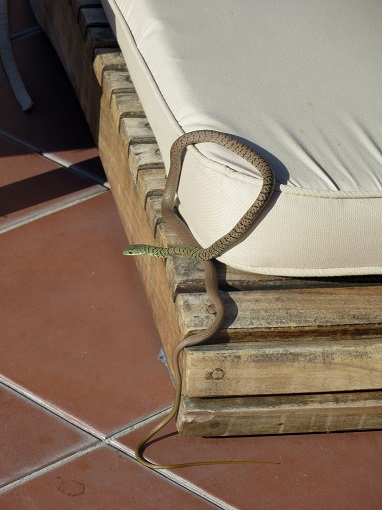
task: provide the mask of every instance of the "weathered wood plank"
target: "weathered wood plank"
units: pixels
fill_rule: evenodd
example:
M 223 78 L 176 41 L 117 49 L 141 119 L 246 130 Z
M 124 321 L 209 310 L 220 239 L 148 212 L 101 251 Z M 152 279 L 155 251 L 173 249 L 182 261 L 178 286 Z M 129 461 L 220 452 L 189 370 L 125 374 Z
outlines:
M 174 299 L 179 293 L 204 292 L 205 288 L 204 273 L 200 262 L 180 256 L 173 256 L 169 261 L 169 267 L 168 276 L 170 288 Z M 256 290 L 272 288 L 284 288 L 286 284 L 289 288 L 288 280 L 292 280 L 286 278 L 263 275 L 259 275 L 251 273 L 247 273 L 228 267 L 223 264 L 216 262 L 219 280 L 219 288 L 222 290 Z
M 290 388 L 298 386 L 299 376 L 306 388 L 315 387 L 309 380 L 309 367 L 313 366 L 323 387 L 333 385 L 332 378 L 339 387 L 344 383 L 358 387 L 369 383 L 375 386 L 378 375 L 373 376 L 371 368 L 380 367 L 380 352 L 377 338 L 373 348 L 365 349 L 371 334 L 382 335 L 382 321 L 379 315 L 382 277 L 371 277 L 332 279 L 296 279 L 247 274 L 230 269 L 219 264 L 220 281 L 224 289 L 233 291 L 225 296 L 227 319 L 220 340 L 243 341 L 238 350 L 244 357 L 247 341 L 265 343 L 268 350 L 276 346 L 275 339 L 284 340 L 280 359 L 284 356 L 285 363 L 280 362 L 278 372 L 275 358 L 268 356 L 269 365 L 273 367 L 268 377 L 289 381 Z M 85 10 L 99 5 L 99 0 L 59 0 L 34 0 L 39 4 L 47 31 L 71 79 L 100 150 L 101 156 L 129 241 L 160 245 L 175 244 L 178 240 L 160 217 L 160 188 L 163 184 L 154 175 L 157 170 L 164 174 L 164 165 L 150 127 L 137 97 L 126 81 L 127 72 L 125 63 L 113 33 L 97 13 Z M 251 433 L 279 433 L 380 428 L 380 394 L 375 393 L 376 405 L 369 400 L 362 415 L 362 394 L 357 390 L 347 402 L 343 394 L 306 396 L 292 403 L 293 394 L 256 398 L 256 405 L 245 397 L 238 399 L 244 407 L 235 407 L 234 399 L 229 397 L 203 400 L 182 398 L 185 410 L 183 423 L 178 422 L 179 428 L 187 427 L 187 419 L 198 435 L 207 435 L 211 423 L 215 429 L 212 435 Z M 168 360 L 176 343 L 185 335 L 203 329 L 214 316 L 204 289 L 203 273 L 197 264 L 180 257 L 167 261 L 166 272 L 173 280 L 169 288 L 163 260 L 139 256 L 136 260 Z M 216 425 L 220 418 L 207 424 L 204 413 L 213 402 L 218 416 L 227 415 L 225 425 Z M 315 344 L 317 361 L 313 362 L 303 345 Z M 200 346 L 194 350 L 208 357 L 210 346 Z M 263 410 L 259 409 L 259 398 L 274 399 L 274 404 L 264 403 Z M 212 383 L 204 371 L 198 384 Z M 220 374 L 212 361 L 208 374 Z M 191 405 L 186 402 L 191 402 L 197 415 L 190 420 Z M 256 408 L 254 416 L 248 409 L 252 404 Z M 287 360 L 292 345 L 294 358 Z M 358 334 L 360 338 L 356 347 L 352 343 Z M 186 367 L 186 385 L 191 371 Z M 78 23 L 79 16 L 82 20 L 82 33 Z M 240 430 L 239 422 L 246 422 Z M 234 288 L 247 291 L 233 292 Z M 310 391 L 300 387 L 302 393 Z M 175 297 L 178 317 L 175 313 Z M 256 429 L 252 423 L 260 423 Z M 193 427 L 199 419 L 200 425 Z
M 137 180 L 137 192 L 141 203 L 144 204 L 144 208 L 146 208 L 146 204 L 149 197 L 156 197 L 161 200 L 163 193 L 164 185 L 166 181 L 166 175 L 164 169 L 152 169 L 139 172 Z
M 99 139 L 99 147 L 100 155 L 104 165 L 107 170 L 107 174 L 119 212 L 120 216 L 130 243 L 141 243 L 154 244 L 155 240 L 152 224 L 136 191 L 134 176 L 137 172 L 136 168 L 133 172 L 129 167 L 130 161 L 139 168 L 141 164 L 127 157 L 126 142 L 121 134 L 116 133 L 114 120 L 110 112 L 110 106 L 107 98 L 103 95 L 101 101 Z M 166 279 L 163 260 L 150 257 L 136 257 L 135 259 L 151 309 L 154 320 L 158 328 L 161 338 L 166 339 L 163 346 L 167 360 L 171 363 L 172 350 L 181 337 L 175 314 L 175 308 Z
M 378 285 L 382 286 L 382 277 L 378 275 L 351 277 L 325 278 L 300 278 L 282 277 L 249 273 L 227 266 L 221 263 L 217 262 L 217 266 L 219 279 L 219 285 L 222 290 L 268 290 L 273 289 L 277 290 L 310 288 L 314 289 L 325 288 L 333 288 Z M 199 262 L 178 256 L 171 259 L 171 272 L 169 272 L 169 282 L 174 298 L 180 293 L 189 292 L 203 292 L 205 287 L 204 282 L 204 275 Z
M 130 93 L 112 94 L 110 100 L 111 113 L 113 117 L 114 121 L 115 130 L 118 131 L 120 130 L 120 123 L 122 118 L 127 117 L 139 117 L 146 118 L 140 101 L 135 91 Z
M 250 291 L 230 292 L 222 295 L 226 310 L 226 317 L 220 338 L 233 341 L 255 340 L 256 337 L 269 338 L 302 335 L 308 336 L 312 335 L 316 336 L 354 334 L 382 334 L 382 286 L 366 286 L 362 287 L 328 288 L 322 289 L 299 289 L 271 290 L 262 292 Z M 205 314 L 210 301 L 205 293 L 191 293 L 189 294 L 179 294 L 176 299 L 177 316 L 182 333 L 186 336 L 206 328 L 211 319 Z
M 155 235 L 157 242 L 156 244 L 159 246 L 163 246 L 174 245 L 179 244 L 179 239 L 177 235 L 169 228 L 167 224 L 162 221 L 161 222 L 162 218 L 160 218 L 160 222 L 159 220 L 156 227 Z M 166 259 L 166 268 L 168 263 L 169 259 Z M 166 280 L 167 278 L 167 271 L 166 273 Z M 172 295 L 170 292 L 171 297 L 172 299 Z
M 167 227 L 162 221 L 161 210 L 161 206 L 162 198 L 156 195 L 147 197 L 145 210 L 147 219 L 153 230 L 153 236 L 154 240 L 151 244 L 158 246 L 163 246 L 179 244 L 179 239 L 175 233 Z M 166 266 L 168 262 L 166 259 Z
M 133 144 L 156 144 L 156 140 L 151 128 L 146 118 L 139 118 L 123 117 L 120 122 L 120 130 L 124 135 L 128 143 L 128 145 Z
M 103 94 L 111 100 L 112 94 L 131 93 L 136 94 L 135 89 L 131 81 L 130 75 L 126 69 L 121 70 L 112 69 L 110 70 L 103 70 Z
M 97 7 L 101 8 L 102 6 L 101 0 L 68 0 L 71 4 L 75 18 L 78 22 L 79 18 L 79 14 L 81 9 L 86 8 L 93 8 Z
M 126 64 L 122 54 L 118 48 L 96 48 L 94 54 L 93 69 L 99 85 L 103 86 L 103 78 L 105 71 L 114 70 L 118 71 L 127 70 Z
M 113 32 L 110 27 L 89 27 L 87 30 L 87 37 L 93 49 L 93 57 L 92 62 L 94 59 L 94 50 L 97 48 L 119 48 L 117 41 Z
M 78 17 L 80 29 L 83 37 L 85 37 L 87 29 L 91 27 L 108 27 L 108 21 L 103 9 L 100 5 L 99 7 L 88 7 L 80 9 Z
M 186 436 L 231 436 L 308 433 L 365 430 L 377 430 L 382 428 L 382 392 L 365 392 L 311 395 L 297 395 L 262 397 L 252 397 L 209 399 L 196 399 L 183 396 L 177 421 L 177 426 L 180 434 Z
M 158 226 L 162 221 L 161 211 L 161 207 L 162 197 L 153 195 L 155 196 L 149 196 L 146 201 L 145 208 L 148 220 L 153 229 L 154 238 L 156 238 L 156 233 Z
M 143 170 L 150 169 L 163 169 L 164 165 L 158 145 L 156 144 L 136 144 L 131 146 L 129 152 L 129 165 L 135 184 L 138 178 L 138 173 Z
M 191 347 L 185 350 L 183 358 L 183 393 L 190 397 L 209 397 L 306 393 L 349 391 L 356 391 L 368 389 L 382 389 L 382 338 L 359 339 L 333 341 L 321 340 L 301 341 L 297 343 L 283 342 L 262 342 L 242 344 L 233 344 L 198 347 Z

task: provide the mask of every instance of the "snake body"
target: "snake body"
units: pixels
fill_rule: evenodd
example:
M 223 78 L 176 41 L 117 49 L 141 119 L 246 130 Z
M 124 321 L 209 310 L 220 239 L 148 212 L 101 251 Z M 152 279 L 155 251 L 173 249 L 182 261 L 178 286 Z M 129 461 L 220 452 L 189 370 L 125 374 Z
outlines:
M 257 152 L 241 142 L 224 133 L 210 130 L 200 130 L 187 133 L 179 137 L 173 144 L 170 151 L 170 170 L 167 180 L 162 203 L 162 214 L 164 218 L 185 244 L 184 245 L 170 246 L 165 248 L 141 244 L 129 246 L 124 252 L 125 255 L 139 255 L 144 254 L 162 258 L 175 254 L 182 255 L 199 260 L 208 260 L 220 256 L 249 230 L 272 195 L 275 183 L 273 171 L 265 159 Z M 254 166 L 260 173 L 263 179 L 262 187 L 255 201 L 230 231 L 206 248 L 202 248 L 185 233 L 184 222 L 173 212 L 176 192 L 178 188 L 181 171 L 183 150 L 189 145 L 204 142 L 212 142 L 222 146 L 240 156 Z M 194 245 L 189 245 L 190 241 Z
M 228 249 L 249 230 L 272 195 L 275 183 L 275 179 L 271 168 L 261 155 L 243 143 L 226 134 L 210 130 L 201 130 L 187 133 L 181 136 L 173 143 L 170 153 L 170 170 L 167 179 L 161 206 L 163 220 L 168 224 L 179 237 L 184 244 L 162 248 L 149 245 L 132 245 L 122 252 L 126 255 L 139 255 L 144 254 L 162 258 L 175 254 L 181 255 L 200 260 L 205 274 L 206 291 L 215 309 L 215 317 L 212 323 L 204 330 L 180 341 L 173 351 L 172 362 L 175 384 L 175 397 L 173 406 L 169 414 L 148 433 L 138 444 L 135 451 L 135 456 L 140 463 L 153 469 L 170 469 L 194 466 L 221 464 L 268 464 L 274 462 L 242 461 L 212 461 L 162 465 L 151 463 L 144 458 L 143 451 L 146 444 L 156 433 L 177 416 L 181 398 L 181 386 L 182 380 L 179 365 L 179 357 L 182 350 L 186 347 L 203 343 L 213 336 L 221 329 L 224 318 L 224 305 L 218 289 L 218 280 L 216 268 L 211 259 L 220 255 Z M 263 178 L 263 184 L 260 192 L 255 201 L 234 227 L 230 231 L 207 248 L 202 248 L 196 240 L 184 222 L 175 212 L 175 200 L 180 178 L 182 166 L 182 155 L 187 146 L 204 142 L 212 142 L 223 146 L 242 157 L 249 162 L 259 171 Z

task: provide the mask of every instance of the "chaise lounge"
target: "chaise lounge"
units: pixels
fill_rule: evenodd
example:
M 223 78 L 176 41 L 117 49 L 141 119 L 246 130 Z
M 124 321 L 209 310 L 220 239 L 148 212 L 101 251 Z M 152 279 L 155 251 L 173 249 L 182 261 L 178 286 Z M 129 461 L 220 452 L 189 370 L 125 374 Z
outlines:
M 177 423 L 180 434 L 212 436 L 378 429 L 382 427 L 382 278 L 382 150 L 382 106 L 380 96 L 382 72 L 377 63 L 382 40 L 379 24 L 382 8 L 379 4 L 339 1 L 334 3 L 312 2 L 205 1 L 125 0 L 62 0 L 32 0 L 33 9 L 59 55 L 77 93 L 96 142 L 130 243 L 173 245 L 180 241 L 161 219 L 160 205 L 168 171 L 170 146 L 183 133 L 206 128 L 230 134 L 260 153 L 270 164 L 278 182 L 271 199 L 246 238 L 218 258 L 219 285 L 224 294 L 226 317 L 222 331 L 207 344 L 188 348 L 184 351 L 182 401 Z M 178 193 L 178 210 L 200 245 L 207 246 L 226 233 L 256 198 L 262 182 L 260 174 L 241 158 L 212 143 L 190 147 L 185 155 Z M 214 315 L 204 288 L 204 274 L 198 262 L 177 255 L 164 261 L 147 257 L 136 259 L 168 362 L 178 340 L 207 327 Z

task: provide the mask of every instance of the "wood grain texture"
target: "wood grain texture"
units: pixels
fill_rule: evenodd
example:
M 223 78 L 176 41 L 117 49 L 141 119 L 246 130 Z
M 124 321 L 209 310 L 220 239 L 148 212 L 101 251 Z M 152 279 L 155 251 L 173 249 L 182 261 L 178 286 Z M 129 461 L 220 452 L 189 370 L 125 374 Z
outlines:
M 133 145 L 130 149 L 129 154 L 129 161 L 131 172 L 133 176 L 135 182 L 137 182 L 138 177 L 138 173 L 143 170 L 156 168 L 164 169 L 164 164 L 161 155 L 159 147 L 156 143 L 152 144 L 139 144 L 141 143 Z
M 120 129 L 123 134 L 128 142 L 128 147 L 131 144 L 156 144 L 156 140 L 149 124 L 146 118 L 123 117 L 120 122 Z
M 135 176 L 137 169 L 130 168 L 125 149 L 125 142 L 122 138 L 121 134 L 116 131 L 114 120 L 110 112 L 109 103 L 106 97 L 102 96 L 101 109 L 99 147 L 100 155 L 107 170 L 108 177 L 119 212 L 122 221 L 128 238 L 131 243 L 141 242 L 150 243 L 156 242 L 153 235 L 153 229 L 145 211 L 145 206 L 135 187 Z M 175 307 L 168 286 L 164 268 L 164 261 L 150 257 L 137 257 L 136 261 L 149 302 L 152 313 L 161 337 L 166 339 L 163 345 L 167 359 L 171 359 L 171 355 L 174 345 L 180 340 L 180 334 L 175 316 Z M 145 164 L 147 170 L 150 166 L 149 161 L 146 157 Z M 155 167 L 155 160 L 152 165 Z
M 103 94 L 111 100 L 113 94 L 131 93 L 135 94 L 135 89 L 133 85 L 131 80 L 130 75 L 127 70 L 120 70 L 113 69 L 109 70 L 103 70 Z
M 224 296 L 227 313 L 224 329 L 214 342 L 224 342 L 219 345 L 198 347 L 185 352 L 184 393 L 177 426 L 183 435 L 228 435 L 309 432 L 324 432 L 332 430 L 361 430 L 381 428 L 381 392 L 370 390 L 381 389 L 382 276 L 331 278 L 288 278 L 249 274 L 218 264 L 219 280 Z M 100 151 L 101 157 L 129 242 L 163 245 L 178 244 L 178 239 L 162 221 L 160 207 L 165 175 L 163 161 L 156 141 L 129 76 L 125 62 L 111 28 L 106 24 L 99 0 L 33 0 L 39 11 L 39 17 L 63 64 L 76 92 Z M 164 261 L 148 257 L 137 257 L 136 261 L 166 355 L 169 360 L 174 347 L 183 337 L 206 327 L 214 312 L 205 293 L 203 272 L 197 262 L 178 257 Z M 188 392 L 208 398 L 190 397 Z M 260 391 L 269 396 L 258 396 Z
M 382 277 L 378 275 L 340 277 L 336 278 L 313 277 L 307 278 L 272 276 L 245 272 L 225 265 L 221 263 L 217 262 L 217 266 L 219 278 L 219 287 L 223 290 L 231 291 L 240 290 L 268 290 L 305 289 L 309 288 L 316 289 L 370 286 L 382 286 Z M 204 291 L 204 276 L 201 270 L 198 261 L 190 260 L 184 257 L 178 256 L 174 256 L 170 261 L 172 268 L 173 276 L 169 281 L 174 297 L 179 293 L 190 292 L 200 292 Z
M 287 335 L 294 336 L 308 335 L 326 336 L 373 334 L 382 334 L 382 287 L 378 286 L 313 289 L 288 289 L 270 290 L 262 292 L 250 291 L 230 292 L 223 295 L 226 309 L 226 318 L 220 338 L 232 341 L 254 341 L 258 336 L 273 338 Z M 184 336 L 205 329 L 209 321 L 209 317 L 205 312 L 210 302 L 205 293 L 184 293 L 178 295 L 176 299 L 178 320 Z
M 234 436 L 330 432 L 339 431 L 375 430 L 382 429 L 382 392 L 366 392 L 308 395 L 298 395 L 255 397 L 201 399 L 182 397 L 177 423 L 180 434 L 186 436 Z
M 95 7 L 102 8 L 102 5 L 101 0 L 68 0 L 70 1 L 66 3 L 70 3 L 76 20 L 80 19 L 79 18 L 79 14 L 81 9 L 86 8 L 90 8 Z
M 212 345 L 201 348 L 197 346 L 185 349 L 183 359 L 184 366 L 183 393 L 190 397 L 210 397 L 307 393 L 320 393 L 347 391 L 356 391 L 368 389 L 382 389 L 382 338 L 360 338 L 349 340 L 308 340 L 297 342 L 261 342 L 242 344 Z
M 96 78 L 100 86 L 103 86 L 103 77 L 106 71 L 114 70 L 119 71 L 127 70 L 126 64 L 122 54 L 118 48 L 96 48 L 94 52 L 94 58 L 93 67 Z
M 139 198 L 140 202 L 144 204 L 144 208 L 146 208 L 147 202 L 150 197 L 156 197 L 161 200 L 163 193 L 164 186 L 166 179 L 166 177 L 164 169 L 152 169 L 139 172 L 136 185 Z
M 91 27 L 108 27 L 109 25 L 104 10 L 100 7 L 84 7 L 79 10 L 78 19 L 79 27 L 84 38 L 86 35 L 86 31 Z
M 117 41 L 113 32 L 111 28 L 108 26 L 106 27 L 91 27 L 87 28 L 86 33 L 87 34 L 86 39 L 89 45 L 93 50 L 93 56 L 92 61 L 94 58 L 95 50 L 98 48 L 106 48 L 115 49 L 119 48 Z
M 144 118 L 145 116 L 140 100 L 135 92 L 126 93 L 112 94 L 110 100 L 110 104 L 111 114 L 113 117 L 116 132 L 120 130 L 121 119 L 125 117 L 140 117 Z

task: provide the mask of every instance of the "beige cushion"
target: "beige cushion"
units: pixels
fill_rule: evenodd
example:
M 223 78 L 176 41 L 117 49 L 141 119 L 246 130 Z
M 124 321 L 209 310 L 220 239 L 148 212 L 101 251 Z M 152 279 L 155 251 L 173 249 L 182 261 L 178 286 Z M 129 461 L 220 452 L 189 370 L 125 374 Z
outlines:
M 170 146 L 179 134 L 197 129 L 216 129 L 241 138 L 264 155 L 273 167 L 278 184 L 272 201 L 248 237 L 221 257 L 222 261 L 235 267 L 258 273 L 302 276 L 382 273 L 382 223 L 380 215 L 382 200 L 382 103 L 381 96 L 382 68 L 380 64 L 382 3 L 377 1 L 267 0 L 103 0 L 104 8 L 115 32 L 168 169 Z M 179 192 L 179 208 L 196 238 L 205 247 L 230 229 L 255 199 L 262 181 L 256 170 L 236 156 L 213 144 L 202 144 L 187 152 Z

